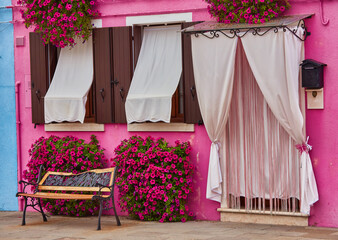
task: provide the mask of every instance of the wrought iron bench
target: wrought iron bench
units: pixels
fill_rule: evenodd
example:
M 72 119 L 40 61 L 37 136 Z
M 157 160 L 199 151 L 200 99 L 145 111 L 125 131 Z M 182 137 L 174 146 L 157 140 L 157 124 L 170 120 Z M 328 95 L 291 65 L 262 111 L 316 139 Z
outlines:
M 25 202 L 23 213 L 22 225 L 25 225 L 26 208 L 29 206 L 42 214 L 43 221 L 48 221 L 41 205 L 41 198 L 58 199 L 96 200 L 100 202 L 97 231 L 101 229 L 101 216 L 103 208 L 106 210 L 111 209 L 107 207 L 111 199 L 112 205 L 116 219 L 117 225 L 120 226 L 121 224 L 115 208 L 114 197 L 115 174 L 117 171 L 117 167 L 113 168 L 99 169 L 89 171 L 77 174 L 62 172 L 47 172 L 41 179 L 41 174 L 43 169 L 41 165 L 40 168 L 37 183 L 31 183 L 24 181 L 19 181 L 19 184 L 24 184 L 23 191 L 16 194 L 17 197 L 23 197 Z M 28 185 L 34 185 L 36 190 L 32 193 L 26 193 L 25 190 Z M 71 193 L 71 191 L 93 192 L 91 194 Z M 59 193 L 54 191 L 62 191 L 68 193 Z M 29 198 L 32 203 L 27 203 Z M 36 208 L 38 205 L 39 209 Z

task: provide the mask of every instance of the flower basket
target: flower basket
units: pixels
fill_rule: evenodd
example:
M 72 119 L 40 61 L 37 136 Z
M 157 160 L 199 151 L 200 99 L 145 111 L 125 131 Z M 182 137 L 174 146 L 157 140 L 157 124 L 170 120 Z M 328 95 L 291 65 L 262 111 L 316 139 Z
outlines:
M 208 4 L 208 10 L 211 16 L 215 18 L 218 22 L 225 23 L 244 23 L 253 24 L 264 23 L 270 21 L 270 20 L 282 15 L 286 9 L 290 8 L 289 0 L 205 0 Z
M 22 15 L 26 27 L 35 26 L 34 29 L 35 32 L 41 33 L 43 41 L 47 44 L 50 43 L 58 47 L 72 46 L 75 44 L 74 40 L 75 36 L 86 40 L 91 36 L 92 30 L 91 18 L 99 16 L 99 12 L 94 9 L 97 0 L 19 0 L 18 3 L 25 7 L 25 10 L 21 10 Z

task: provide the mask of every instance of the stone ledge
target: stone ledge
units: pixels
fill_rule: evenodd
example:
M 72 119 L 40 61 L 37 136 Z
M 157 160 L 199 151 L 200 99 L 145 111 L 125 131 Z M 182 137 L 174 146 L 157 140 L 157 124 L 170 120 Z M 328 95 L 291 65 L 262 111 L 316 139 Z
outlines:
M 129 132 L 139 132 L 137 131 L 144 132 L 194 132 L 194 124 L 178 123 L 167 123 L 160 122 L 156 123 L 136 123 L 128 124 L 127 127 Z
M 308 215 L 299 213 L 277 212 L 270 213 L 269 211 L 264 212 L 255 210 L 249 212 L 245 210 L 241 210 L 222 208 L 217 209 L 221 215 L 221 222 L 233 222 L 250 223 L 269 224 L 276 225 L 299 226 L 308 226 Z
M 44 127 L 46 132 L 53 131 L 94 131 L 92 132 L 96 131 L 97 132 L 104 131 L 104 124 L 88 123 L 80 124 L 82 123 L 57 123 L 53 124 L 45 124 Z

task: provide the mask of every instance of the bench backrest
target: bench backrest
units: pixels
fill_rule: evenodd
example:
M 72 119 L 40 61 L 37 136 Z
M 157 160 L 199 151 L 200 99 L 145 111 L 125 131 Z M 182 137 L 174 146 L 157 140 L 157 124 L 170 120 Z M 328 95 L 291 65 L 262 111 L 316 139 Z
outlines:
M 46 190 L 69 191 L 99 191 L 99 186 L 98 188 L 97 183 L 101 184 L 105 186 L 112 186 L 114 178 L 114 168 L 106 168 L 104 169 L 97 169 L 84 172 L 77 174 L 68 173 L 64 172 L 47 172 L 39 183 L 38 186 L 38 190 Z M 104 188 L 100 191 L 105 192 L 110 192 L 110 189 Z

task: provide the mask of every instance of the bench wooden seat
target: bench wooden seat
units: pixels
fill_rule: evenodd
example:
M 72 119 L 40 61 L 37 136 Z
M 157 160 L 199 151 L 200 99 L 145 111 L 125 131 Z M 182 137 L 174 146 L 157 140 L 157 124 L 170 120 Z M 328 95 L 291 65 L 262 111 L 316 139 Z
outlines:
M 21 192 L 19 196 L 23 196 L 37 198 L 56 199 L 65 199 L 82 200 L 92 200 L 92 198 L 96 195 L 90 194 L 76 194 L 58 193 L 52 193 L 42 192 L 38 192 L 34 194 L 28 194 L 22 193 Z M 108 198 L 111 196 L 107 195 L 101 195 L 102 198 Z
M 25 201 L 25 205 L 23 213 L 22 225 L 25 225 L 26 208 L 29 206 L 42 213 L 43 221 L 47 221 L 46 215 L 44 213 L 41 204 L 41 198 L 50 199 L 63 199 L 86 200 L 97 200 L 100 202 L 100 206 L 98 220 L 98 230 L 102 229 L 100 221 L 103 208 L 103 205 L 111 200 L 118 227 L 121 225 L 120 221 L 116 212 L 114 197 L 115 174 L 118 168 L 114 168 L 98 169 L 76 174 L 61 172 L 47 172 L 41 179 L 42 167 L 41 165 L 37 183 L 32 183 L 21 181 L 19 183 L 24 185 L 23 192 L 19 192 L 15 195 L 18 197 L 23 197 Z M 32 193 L 26 193 L 25 188 L 30 185 L 35 186 L 35 191 Z M 84 194 L 78 192 L 94 192 L 91 194 Z M 30 199 L 32 203 L 28 204 L 28 199 Z M 61 193 L 54 191 L 62 191 Z M 75 194 L 74 191 L 78 191 Z M 37 205 L 39 209 L 36 208 Z M 47 192 L 52 191 L 54 192 Z

